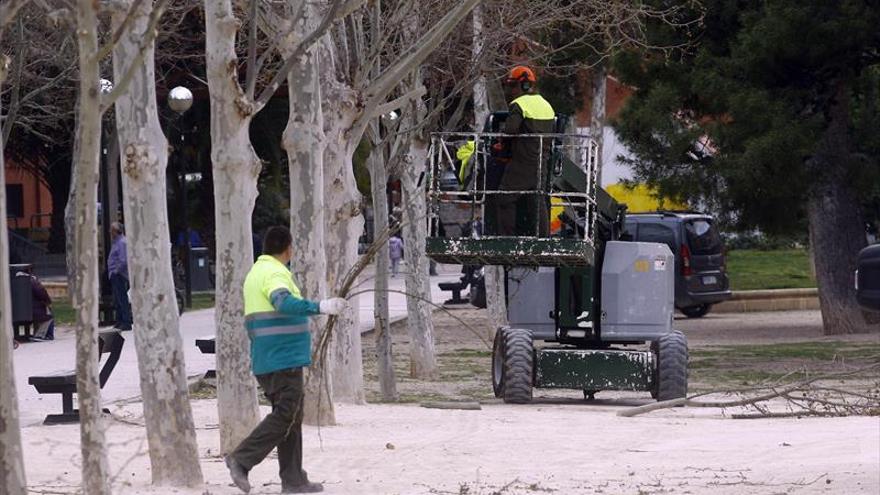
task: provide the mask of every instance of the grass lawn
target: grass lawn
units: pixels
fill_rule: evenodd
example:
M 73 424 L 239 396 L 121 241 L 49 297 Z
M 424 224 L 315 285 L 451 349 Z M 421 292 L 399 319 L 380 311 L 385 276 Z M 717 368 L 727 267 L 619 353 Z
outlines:
M 56 299 L 53 304 L 53 311 L 57 325 L 70 326 L 75 323 L 75 312 L 68 299 Z M 194 293 L 192 296 L 192 306 L 191 311 L 212 308 L 214 307 L 214 293 Z
M 789 377 L 789 381 L 797 381 L 809 374 L 823 374 L 858 369 L 880 363 L 880 344 L 874 342 L 816 341 L 785 343 L 708 346 L 690 349 L 689 375 L 692 385 L 692 391 L 754 385 L 782 378 L 794 372 L 800 372 L 795 376 Z
M 809 256 L 806 250 L 788 249 L 784 250 L 763 251 L 759 250 L 732 250 L 727 253 L 727 270 L 730 280 L 731 290 L 745 290 L 799 288 L 807 288 L 816 287 L 816 283 L 811 274 Z

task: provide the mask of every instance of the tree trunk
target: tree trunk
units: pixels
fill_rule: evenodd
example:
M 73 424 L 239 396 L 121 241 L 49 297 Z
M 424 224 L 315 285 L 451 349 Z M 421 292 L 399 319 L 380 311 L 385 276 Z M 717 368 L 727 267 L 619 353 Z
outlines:
M 11 495 L 26 495 L 26 480 L 24 468 L 18 405 L 14 375 L 12 337 L 8 235 L 6 229 L 0 235 L 0 325 L 3 329 L 0 333 L 0 493 Z M 6 201 L 5 174 L 0 174 L 0 218 L 6 218 Z M 0 89 L 6 77 L 7 57 L 0 54 Z M 5 166 L 2 147 L 0 147 L 0 169 L 5 170 Z
M 155 90 L 154 47 L 152 43 L 146 48 L 141 66 L 137 68 L 126 93 L 121 95 L 114 105 L 120 147 L 123 154 L 123 174 L 124 206 L 127 228 L 132 307 L 136 330 L 133 334 L 135 338 L 153 485 L 196 487 L 203 483 L 191 407 L 188 396 L 187 380 L 171 264 L 166 195 L 166 171 L 168 156 L 168 145 L 159 123 Z M 120 81 L 138 57 L 149 22 L 152 4 L 144 2 L 139 5 L 132 22 L 113 48 L 114 79 Z M 125 0 L 113 16 L 114 30 L 118 30 L 135 0 Z
M 97 58 L 98 46 L 97 4 L 89 0 L 77 0 L 77 26 L 79 61 L 79 94 L 75 143 L 74 185 L 76 193 L 74 200 L 74 271 L 75 285 L 72 299 L 76 314 L 76 380 L 81 433 L 82 483 L 83 492 L 96 495 L 110 494 L 108 462 L 101 405 L 101 393 L 98 371 L 98 291 L 97 194 L 101 128 L 99 67 Z
M 858 253 L 867 243 L 859 202 L 848 175 L 848 158 L 851 150 L 848 131 L 849 113 L 849 87 L 842 83 L 830 112 L 830 122 L 811 161 L 817 172 L 817 178 L 809 194 L 808 205 L 811 247 L 813 251 L 825 335 L 876 332 L 880 331 L 880 325 L 867 323 L 856 300 L 853 279 Z
M 487 299 L 487 309 L 491 324 L 488 330 L 488 337 L 490 341 L 494 338 L 494 334 L 497 329 L 507 324 L 507 312 L 505 290 L 505 279 L 504 268 L 499 266 L 483 266 L 484 283 Z M 482 131 L 484 123 L 490 112 L 488 101 L 489 101 L 487 83 L 485 76 L 480 75 L 476 81 L 473 89 L 475 126 L 475 130 Z M 475 61 L 479 50 L 483 44 L 479 39 L 482 35 L 482 6 L 478 5 L 474 11 L 474 37 L 472 45 Z
M 283 137 L 283 145 L 289 158 L 291 229 L 296 247 L 293 251 L 292 270 L 304 297 L 315 300 L 323 299 L 327 294 L 326 279 L 327 262 L 325 248 L 324 223 L 324 154 L 325 142 L 323 114 L 321 104 L 320 66 L 317 47 L 313 47 L 288 74 L 289 118 Z M 335 416 L 330 392 L 331 381 L 329 363 L 314 362 L 308 370 L 304 403 L 304 423 L 316 425 L 335 425 Z M 318 341 L 326 320 L 322 317 L 312 317 L 310 321 L 313 348 Z M 306 4 L 304 15 L 315 16 L 314 4 Z M 311 28 L 314 22 L 306 22 L 307 28 Z
M 601 185 L 604 132 L 604 128 L 606 120 L 606 100 L 607 88 L 606 71 L 604 66 L 600 65 L 592 69 L 592 94 L 591 115 L 590 132 L 592 140 L 596 143 L 597 147 L 596 155 L 599 162 L 597 165 L 597 176 L 596 180 L 597 184 Z
M 473 92 L 474 131 L 478 132 L 482 131 L 485 122 L 490 112 L 488 100 L 487 83 L 486 77 L 481 69 L 480 61 L 484 46 L 483 42 L 484 38 L 483 31 L 483 7 L 481 3 L 474 8 L 472 14 L 473 29 L 472 48 L 472 62 L 477 68 L 479 74 L 474 83 Z
M 206 38 L 206 66 L 210 97 L 211 127 L 211 150 L 215 205 L 216 261 L 216 299 L 215 314 L 217 353 L 218 405 L 222 453 L 231 452 L 253 429 L 260 419 L 255 380 L 252 374 L 248 338 L 245 331 L 242 287 L 246 275 L 253 263 L 252 214 L 257 194 L 257 181 L 261 164 L 249 140 L 249 125 L 253 115 L 253 105 L 246 98 L 238 83 L 235 41 L 239 22 L 233 14 L 231 0 L 205 0 Z
M 66 269 L 67 289 L 72 302 L 74 296 L 77 292 L 76 283 L 75 233 L 76 235 L 75 220 L 76 207 L 75 204 L 77 195 L 75 178 L 77 166 L 76 161 L 76 154 L 74 151 L 71 167 L 71 178 L 67 198 L 63 221 L 64 225 L 64 249 Z
M 427 160 L 427 142 L 419 132 L 414 132 L 411 137 L 409 150 L 404 159 L 405 163 L 401 173 L 401 185 L 403 196 L 403 232 L 408 268 L 406 276 L 407 308 L 408 312 L 407 327 L 410 340 L 410 373 L 412 378 L 427 379 L 437 378 L 438 372 L 435 351 L 432 313 L 429 269 L 429 261 L 426 255 L 427 219 L 427 210 L 424 184 L 419 185 L 419 179 L 425 171 Z M 413 122 L 424 115 L 423 103 L 419 100 L 410 106 L 414 109 Z
M 379 382 L 383 400 L 387 402 L 399 400 L 394 371 L 392 341 L 389 317 L 388 287 L 389 283 L 389 243 L 385 241 L 375 258 L 374 308 L 375 334 L 377 353 Z M 379 235 L 387 230 L 389 211 L 387 197 L 387 185 L 388 179 L 385 158 L 384 147 L 381 143 L 377 127 L 374 131 L 373 149 L 368 159 L 370 175 L 373 210 L 374 232 Z
M 337 294 L 346 274 L 356 262 L 358 239 L 363 229 L 363 219 L 360 209 L 360 197 L 354 177 L 352 163 L 352 154 L 358 142 L 352 143 L 348 133 L 357 114 L 354 92 L 334 81 L 324 98 L 332 112 L 325 112 L 327 134 L 327 147 L 325 151 L 325 241 L 327 257 L 327 284 L 331 294 Z M 350 299 L 350 308 L 339 316 L 332 346 L 332 391 L 334 399 L 357 404 L 364 403 L 362 351 L 359 327 L 358 297 Z

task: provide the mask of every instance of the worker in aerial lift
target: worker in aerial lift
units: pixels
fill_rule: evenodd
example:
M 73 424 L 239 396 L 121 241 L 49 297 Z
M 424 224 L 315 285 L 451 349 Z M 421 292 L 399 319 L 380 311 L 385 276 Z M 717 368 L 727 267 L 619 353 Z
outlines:
M 506 81 L 512 100 L 509 105 L 509 114 L 502 129 L 502 133 L 516 136 L 503 139 L 495 145 L 495 152 L 502 151 L 509 155 L 501 180 L 500 189 L 504 191 L 541 191 L 547 179 L 547 165 L 549 160 L 552 140 L 548 138 L 525 137 L 529 134 L 549 134 L 554 132 L 555 112 L 549 102 L 537 93 L 535 74 L 529 67 L 517 66 L 511 70 Z M 532 235 L 547 236 L 549 228 L 548 198 L 537 194 L 500 194 L 494 201 L 499 235 Z M 518 227 L 517 216 L 524 218 Z

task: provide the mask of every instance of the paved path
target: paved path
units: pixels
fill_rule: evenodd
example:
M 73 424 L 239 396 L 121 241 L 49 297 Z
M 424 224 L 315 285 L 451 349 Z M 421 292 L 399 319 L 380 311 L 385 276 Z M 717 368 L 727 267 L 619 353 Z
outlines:
M 47 414 L 61 412 L 61 395 L 39 395 L 33 387 L 27 384 L 29 376 L 46 374 L 60 370 L 73 370 L 75 365 L 74 335 L 72 329 L 59 329 L 55 341 L 23 344 L 14 352 L 16 385 L 18 394 L 22 426 L 40 423 Z M 214 356 L 201 354 L 194 344 L 196 338 L 214 334 L 215 330 L 213 309 L 185 313 L 180 321 L 188 376 L 197 376 L 214 367 Z M 137 362 L 133 341 L 134 335 L 130 332 L 123 332 L 126 341 L 121 358 L 103 390 L 104 402 L 111 402 L 140 396 Z M 431 282 L 433 302 L 440 303 L 449 297 L 448 293 L 442 293 L 436 285 L 440 282 L 456 280 L 460 277 L 460 266 L 442 265 L 437 268 L 441 275 L 432 278 Z M 360 310 L 361 332 L 373 329 L 373 293 L 367 293 L 357 297 Z M 402 319 L 406 313 L 406 298 L 404 294 L 391 292 L 389 296 L 389 310 L 392 321 Z M 389 289 L 404 291 L 403 274 L 390 280 Z M 362 288 L 372 288 L 374 272 L 369 270 L 364 274 Z M 405 270 L 407 265 L 402 265 L 400 270 Z

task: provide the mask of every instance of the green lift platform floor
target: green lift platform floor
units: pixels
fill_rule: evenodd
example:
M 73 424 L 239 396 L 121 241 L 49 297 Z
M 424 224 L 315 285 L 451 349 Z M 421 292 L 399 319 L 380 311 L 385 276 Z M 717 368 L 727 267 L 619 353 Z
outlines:
M 592 266 L 594 262 L 594 249 L 592 244 L 582 239 L 560 238 L 498 237 L 486 237 L 478 239 L 466 238 L 451 239 L 436 237 L 427 238 L 426 252 L 430 258 L 440 263 L 472 265 L 559 266 Z

